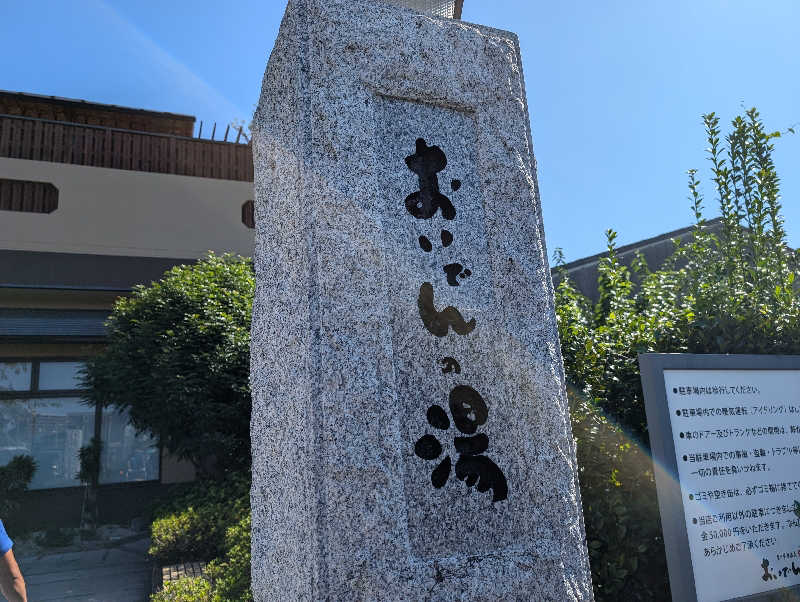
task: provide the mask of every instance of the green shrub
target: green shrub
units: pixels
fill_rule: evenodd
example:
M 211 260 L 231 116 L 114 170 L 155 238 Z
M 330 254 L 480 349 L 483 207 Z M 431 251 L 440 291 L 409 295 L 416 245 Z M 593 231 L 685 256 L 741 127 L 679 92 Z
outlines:
M 30 456 L 24 455 L 14 456 L 7 465 L 0 467 L 0 516 L 6 517 L 18 509 L 21 499 L 33 477 L 36 470 L 35 460 Z
M 771 156 L 777 132 L 767 133 L 755 108 L 732 122 L 732 131 L 721 141 L 718 117 L 713 114 L 704 116 L 716 195 L 722 219 L 721 233 L 713 234 L 705 226 L 701 188 L 694 169 L 689 172 L 689 191 L 696 223 L 693 239 L 677 250 L 662 268 L 651 272 L 640 257 L 631 267 L 640 277 L 640 286 L 633 286 L 630 269 L 620 263 L 615 252 L 615 231 L 607 231 L 609 254 L 598 265 L 599 302 L 592 304 L 574 289 L 564 273 L 556 289 L 556 310 L 570 398 L 573 429 L 576 436 L 581 492 L 596 600 L 670 600 L 670 596 L 637 355 L 645 352 L 734 353 L 800 353 L 800 298 L 795 283 L 799 255 L 787 247 L 779 198 L 778 179 Z
M 79 471 L 75 477 L 83 483 L 96 487 L 98 483 L 103 445 L 102 439 L 92 437 L 88 445 L 81 447 L 78 452 L 80 465 Z
M 189 601 L 201 599 L 216 602 L 251 602 L 253 598 L 250 588 L 250 536 L 251 522 L 249 500 L 250 474 L 236 474 L 220 482 L 200 481 L 187 486 L 154 510 L 155 519 L 151 527 L 152 543 L 150 554 L 162 564 L 199 560 L 210 560 L 203 583 L 184 583 L 158 595 L 171 597 L 151 598 L 155 602 L 164 600 Z M 198 595 L 206 596 L 202 598 L 192 597 Z
M 151 529 L 151 538 L 152 542 L 149 554 L 162 563 L 184 562 L 198 560 L 208 560 L 218 554 L 219 550 L 218 539 L 219 539 L 217 518 L 214 514 L 215 506 L 205 506 L 199 511 L 192 507 L 154 522 Z
M 108 320 L 108 344 L 104 351 L 88 360 L 83 375 L 83 386 L 89 403 L 127 409 L 133 425 L 158 437 L 162 445 L 174 455 L 192 462 L 201 474 L 217 477 L 229 470 L 242 470 L 250 467 L 250 441 L 249 436 L 251 399 L 249 387 L 250 327 L 255 284 L 251 261 L 240 256 L 210 254 L 195 264 L 171 268 L 160 280 L 146 287 L 137 285 L 132 294 L 118 299 Z
M 222 557 L 212 561 L 207 565 L 204 578 L 186 578 L 166 584 L 165 588 L 160 592 L 151 596 L 151 602 L 253 602 L 253 597 L 250 585 L 250 540 L 251 519 L 249 511 L 236 524 L 227 529 Z
M 150 597 L 150 602 L 210 602 L 212 593 L 211 584 L 205 578 L 195 577 L 188 577 L 166 583 L 163 589 Z
M 223 558 L 212 561 L 207 567 L 207 576 L 212 582 L 214 590 L 214 602 L 224 602 L 228 601 L 243 602 L 252 602 L 253 598 L 251 586 L 251 517 L 249 512 L 238 523 L 227 530 L 225 544 L 225 554 Z
M 188 487 L 154 511 L 154 520 L 151 526 L 151 546 L 149 552 L 152 557 L 162 563 L 209 560 L 223 555 L 225 550 L 225 538 L 228 528 L 236 524 L 249 508 L 249 476 L 238 474 L 220 482 L 201 480 Z
M 667 570 L 658 510 L 652 462 L 647 453 L 620 429 L 608 421 L 594 405 L 574 390 L 568 390 L 571 410 L 573 433 L 578 442 L 577 455 L 587 540 L 596 600 L 669 600 L 669 593 L 664 588 Z

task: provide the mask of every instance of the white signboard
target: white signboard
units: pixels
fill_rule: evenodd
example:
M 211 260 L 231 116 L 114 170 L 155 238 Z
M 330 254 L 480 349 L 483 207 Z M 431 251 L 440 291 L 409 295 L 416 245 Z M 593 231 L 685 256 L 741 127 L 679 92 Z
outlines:
M 698 602 L 719 602 L 800 584 L 800 520 L 795 512 L 795 502 L 800 499 L 800 370 L 689 370 L 663 369 L 663 376 L 696 592 Z

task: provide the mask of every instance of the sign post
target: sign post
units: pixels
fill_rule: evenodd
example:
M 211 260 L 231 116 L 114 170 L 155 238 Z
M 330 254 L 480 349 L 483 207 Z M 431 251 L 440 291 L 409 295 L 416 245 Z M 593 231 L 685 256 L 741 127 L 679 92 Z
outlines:
M 290 0 L 266 71 L 254 125 L 256 280 L 252 334 L 252 588 L 256 602 L 280 600 L 547 600 L 587 602 L 593 599 L 578 480 L 536 177 L 519 44 L 515 34 L 435 16 L 423 8 L 456 2 L 352 0 Z
M 800 356 L 642 354 L 639 358 L 673 600 L 705 602 L 794 600 L 800 591 L 800 517 L 797 513 L 800 497 Z

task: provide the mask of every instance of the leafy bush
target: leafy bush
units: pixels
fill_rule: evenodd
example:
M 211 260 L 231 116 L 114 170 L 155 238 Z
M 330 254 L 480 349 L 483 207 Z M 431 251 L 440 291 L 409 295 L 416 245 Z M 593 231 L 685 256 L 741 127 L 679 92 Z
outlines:
M 577 455 L 587 540 L 596 600 L 669 600 L 669 590 L 664 589 L 667 572 L 651 458 L 644 449 L 613 424 L 589 401 L 576 391 L 568 389 L 574 437 L 578 440 Z
M 209 602 L 211 599 L 211 585 L 206 579 L 199 577 L 188 577 L 166 583 L 163 589 L 150 597 L 150 602 Z
M 206 561 L 224 555 L 226 533 L 229 527 L 234 526 L 249 509 L 249 477 L 245 475 L 235 475 L 221 482 L 202 480 L 194 483 L 165 504 L 155 510 L 151 531 L 152 544 L 148 553 L 163 564 L 201 560 Z
M 32 456 L 25 455 L 17 455 L 7 465 L 0 467 L 0 516 L 8 516 L 18 508 L 22 497 L 36 472 L 36 463 Z
M 152 432 L 170 452 L 193 463 L 201 473 L 216 476 L 250 466 L 249 421 L 250 417 L 249 362 L 250 326 L 255 283 L 250 260 L 239 256 L 210 254 L 195 265 L 174 267 L 161 280 L 147 287 L 137 286 L 132 295 L 118 300 L 108 321 L 108 345 L 104 352 L 87 361 L 82 380 L 90 403 L 103 405 L 110 404 L 129 410 L 131 421 L 139 430 Z
M 615 232 L 608 230 L 608 255 L 598 263 L 598 303 L 592 304 L 563 276 L 556 290 L 556 309 L 571 403 L 586 527 L 596 600 L 670 600 L 669 588 L 648 437 L 637 355 L 643 352 L 732 353 L 800 353 L 800 299 L 795 283 L 799 255 L 787 247 L 780 202 L 778 179 L 771 156 L 777 132 L 767 133 L 755 108 L 733 120 L 731 133 L 721 142 L 718 118 L 713 113 L 704 116 L 715 188 L 723 225 L 718 236 L 704 227 L 702 190 L 694 169 L 689 172 L 689 191 L 696 223 L 692 241 L 678 248 L 662 268 L 651 272 L 640 256 L 631 268 L 639 274 L 641 285 L 633 285 L 630 269 L 620 263 L 615 252 Z
M 250 474 L 237 474 L 221 482 L 201 481 L 186 487 L 154 512 L 156 517 L 151 528 L 152 540 L 151 555 L 163 564 L 200 560 L 210 560 L 201 584 L 184 579 L 150 599 L 154 602 L 169 600 L 188 602 L 199 600 L 218 602 L 251 602 L 253 598 L 250 588 L 250 536 L 251 522 L 249 500 Z
M 78 453 L 79 457 L 80 467 L 76 477 L 81 482 L 88 485 L 97 486 L 98 482 L 103 445 L 102 440 L 92 437 L 89 444 L 80 448 Z
M 151 602 L 253 602 L 253 597 L 250 585 L 250 540 L 251 518 L 249 511 L 238 523 L 227 530 L 225 541 L 225 549 L 221 558 L 212 561 L 207 565 L 204 578 L 185 578 L 166 584 L 163 590 L 151 596 Z
M 207 575 L 213 585 L 215 602 L 219 601 L 252 602 L 253 598 L 251 586 L 251 516 L 249 511 L 238 523 L 227 530 L 225 542 L 225 554 L 223 558 L 212 561 L 207 567 Z

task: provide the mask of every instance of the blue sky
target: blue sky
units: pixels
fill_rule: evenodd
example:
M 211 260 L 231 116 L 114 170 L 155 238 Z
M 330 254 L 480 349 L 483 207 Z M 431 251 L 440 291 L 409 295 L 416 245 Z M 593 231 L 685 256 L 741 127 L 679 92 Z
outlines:
M 691 224 L 685 170 L 695 166 L 707 177 L 701 114 L 715 110 L 726 123 L 744 106 L 757 106 L 770 129 L 784 129 L 800 121 L 800 52 L 797 41 L 800 6 L 798 0 L 672 0 L 666 3 L 647 0 L 561 0 L 555 3 L 526 0 L 465 0 L 463 20 L 515 31 L 521 40 L 548 248 L 562 247 L 569 261 L 603 250 L 605 228 L 618 229 L 620 245 Z M 0 9 L 0 88 L 195 115 L 206 123 L 249 119 L 258 97 L 260 82 L 286 3 L 282 0 L 245 0 L 228 4 L 204 0 L 6 0 Z M 800 135 L 779 139 L 775 156 L 783 187 L 783 200 L 790 245 L 800 245 Z M 708 188 L 708 217 L 717 215 L 716 204 Z

